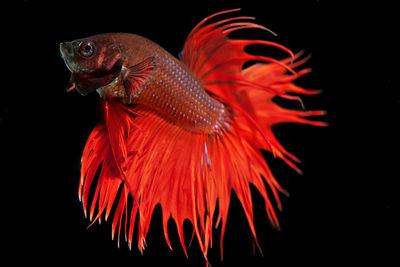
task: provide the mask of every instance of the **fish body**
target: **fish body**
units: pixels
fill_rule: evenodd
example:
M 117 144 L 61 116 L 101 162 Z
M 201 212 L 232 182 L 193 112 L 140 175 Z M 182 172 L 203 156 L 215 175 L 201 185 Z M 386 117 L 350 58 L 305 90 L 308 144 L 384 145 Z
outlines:
M 186 40 L 181 58 L 177 59 L 154 42 L 138 35 L 122 33 L 103 34 L 60 44 L 61 54 L 71 73 L 70 90 L 75 89 L 83 95 L 97 91 L 101 97 L 104 120 L 94 129 L 87 142 L 83 153 L 79 195 L 85 211 L 93 221 L 100 220 L 103 214 L 107 221 L 115 202 L 116 209 L 113 215 L 112 234 L 119 237 L 122 230 L 131 248 L 135 221 L 138 217 L 138 248 L 142 252 L 146 243 L 145 239 L 154 207 L 160 203 L 163 210 L 163 225 L 166 241 L 171 249 L 167 224 L 171 217 L 176 221 L 180 241 L 187 256 L 183 233 L 183 222 L 187 219 L 192 222 L 194 231 L 207 263 L 207 252 L 212 243 L 213 217 L 217 216 L 216 226 L 221 225 L 221 253 L 231 193 L 234 189 L 243 207 L 256 244 L 257 240 L 253 222 L 252 202 L 249 183 L 253 184 L 264 198 L 266 211 L 272 224 L 279 227 L 274 205 L 281 209 L 279 193 L 288 194 L 277 182 L 261 154 L 261 150 L 269 151 L 300 173 L 295 163 L 300 161 L 282 147 L 271 130 L 272 125 L 288 122 L 325 126 L 323 122 L 308 120 L 306 116 L 323 115 L 323 111 L 288 110 L 271 101 L 275 96 L 301 102 L 301 98 L 292 94 L 318 94 L 317 90 L 306 90 L 293 84 L 294 80 L 307 73 L 308 69 L 296 71 L 307 59 L 298 60 L 302 53 L 294 54 L 285 47 L 276 43 L 260 40 L 237 40 L 228 38 L 228 34 L 238 29 L 251 28 L 267 29 L 257 24 L 242 20 L 254 20 L 250 17 L 234 17 L 208 24 L 209 19 L 238 10 L 229 10 L 212 15 L 195 27 Z M 255 44 L 272 46 L 287 52 L 288 58 L 278 60 L 265 56 L 248 54 L 243 50 L 246 46 Z M 97 170 L 101 169 L 93 198 L 89 201 L 89 193 Z M 276 204 L 272 203 L 264 185 L 269 186 Z M 248 61 L 259 62 L 246 68 L 242 67 Z M 133 206 L 128 208 L 128 198 L 133 198 Z
M 72 76 L 72 83 L 77 82 L 77 90 L 85 95 L 95 89 L 102 96 L 109 96 L 116 97 L 126 104 L 133 105 L 139 105 L 149 108 L 170 122 L 197 133 L 211 134 L 220 130 L 225 124 L 228 112 L 224 105 L 207 94 L 201 82 L 186 65 L 155 43 L 138 35 L 122 33 L 108 33 L 61 44 L 60 49 L 65 60 L 72 72 L 77 71 Z M 94 51 L 92 57 L 89 61 L 87 56 L 81 57 L 80 53 L 89 43 Z

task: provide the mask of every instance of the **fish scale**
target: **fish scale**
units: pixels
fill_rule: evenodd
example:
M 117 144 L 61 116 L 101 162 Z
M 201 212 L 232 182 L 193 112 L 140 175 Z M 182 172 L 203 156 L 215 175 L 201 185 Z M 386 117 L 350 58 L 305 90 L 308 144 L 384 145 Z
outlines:
M 153 74 L 141 87 L 140 92 L 134 100 L 135 103 L 151 109 L 155 111 L 165 119 L 190 131 L 197 133 L 212 134 L 221 130 L 225 122 L 228 113 L 224 105 L 217 100 L 208 95 L 200 81 L 197 79 L 187 67 L 167 52 L 160 49 L 157 54 L 156 59 L 156 67 Z

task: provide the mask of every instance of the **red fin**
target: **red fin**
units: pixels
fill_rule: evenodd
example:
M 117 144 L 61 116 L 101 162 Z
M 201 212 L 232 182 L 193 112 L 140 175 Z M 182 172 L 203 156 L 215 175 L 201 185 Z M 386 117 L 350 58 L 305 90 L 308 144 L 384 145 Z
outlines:
M 155 60 L 154 57 L 148 57 L 141 62 L 131 67 L 125 69 L 123 76 L 124 87 L 125 87 L 128 98 L 128 104 L 130 104 L 131 100 L 139 89 L 141 84 L 150 76 L 151 72 L 154 68 L 155 64 Z
M 304 109 L 303 102 L 299 96 L 294 96 L 287 93 L 304 94 L 318 94 L 319 90 L 306 90 L 291 83 L 296 79 L 310 71 L 306 69 L 297 72 L 293 69 L 299 67 L 306 62 L 308 58 L 296 61 L 301 56 L 303 52 L 294 55 L 288 48 L 273 42 L 258 40 L 234 40 L 228 38 L 228 34 L 236 30 L 246 28 L 265 28 L 257 24 L 242 21 L 243 19 L 254 20 L 250 17 L 236 17 L 227 19 L 209 24 L 205 24 L 211 17 L 238 10 L 234 9 L 218 13 L 204 20 L 189 34 L 182 53 L 182 60 L 197 75 L 202 78 L 203 83 L 207 90 L 232 107 L 239 125 L 245 135 L 254 136 L 253 130 L 257 132 L 254 144 L 258 147 L 273 152 L 275 156 L 280 157 L 297 171 L 301 172 L 287 157 L 295 161 L 299 160 L 286 151 L 277 140 L 271 130 L 272 124 L 291 122 L 304 123 L 319 126 L 327 125 L 322 122 L 307 120 L 303 117 L 323 115 L 323 111 L 288 110 L 277 105 L 272 100 L 275 96 L 298 101 Z M 253 44 L 272 46 L 287 52 L 290 57 L 283 60 L 278 60 L 268 57 L 249 54 L 244 51 L 245 47 Z M 246 62 L 254 60 L 264 62 L 255 64 L 245 69 L 242 68 Z
M 253 147 L 251 140 L 240 138 L 240 129 L 234 128 L 219 138 L 192 133 L 166 121 L 147 109 L 137 109 L 138 114 L 134 121 L 139 127 L 127 127 L 130 118 L 110 123 L 110 121 L 95 128 L 86 145 L 82 159 L 82 176 L 79 193 L 85 209 L 88 205 L 88 194 L 96 171 L 103 162 L 102 170 L 96 187 L 96 191 L 91 204 L 90 218 L 99 219 L 103 212 L 108 216 L 113 202 L 118 201 L 112 225 L 112 236 L 124 223 L 129 246 L 131 246 L 133 238 L 133 228 L 138 214 L 139 237 L 138 246 L 142 252 L 153 211 L 157 203 L 161 203 L 163 210 L 163 219 L 164 233 L 168 244 L 171 248 L 168 236 L 167 221 L 171 217 L 175 220 L 184 251 L 187 256 L 183 233 L 183 223 L 188 218 L 193 224 L 195 234 L 206 259 L 208 249 L 211 245 L 213 228 L 212 224 L 218 198 L 219 208 L 218 220 L 222 222 L 221 238 L 223 238 L 231 195 L 231 188 L 235 191 L 244 208 L 252 233 L 256 237 L 253 221 L 252 202 L 249 183 L 253 183 L 265 199 L 268 216 L 273 223 L 278 225 L 278 221 L 264 185 L 264 180 L 270 186 L 276 200 L 280 204 L 277 190 L 284 192 L 279 186 L 265 163 L 261 152 Z M 128 129 L 126 141 L 122 142 L 123 137 L 119 135 L 120 142 L 112 141 L 114 128 Z M 107 99 L 107 108 L 122 111 L 126 107 L 116 99 Z M 127 211 L 127 198 L 125 191 L 138 200 L 139 205 L 133 205 L 131 211 Z M 113 147 L 125 145 L 126 153 L 113 151 L 121 149 Z M 121 184 L 125 188 L 117 201 L 117 193 Z M 122 217 L 130 218 L 123 222 Z M 128 116 L 120 113 L 121 117 Z M 175 152 L 179 147 L 179 153 Z
M 226 172 L 236 169 L 237 173 L 231 174 L 232 180 L 226 182 L 232 185 L 244 208 L 252 233 L 256 237 L 252 219 L 252 213 L 250 193 L 247 188 L 249 182 L 253 183 L 263 196 L 266 202 L 267 212 L 271 221 L 275 226 L 280 227 L 272 205 L 262 182 L 250 177 L 262 175 L 270 187 L 277 202 L 278 208 L 282 209 L 277 191 L 288 194 L 276 181 L 262 157 L 259 153 L 260 149 L 271 151 L 275 156 L 281 158 L 291 167 L 301 174 L 301 170 L 291 161 L 300 162 L 297 158 L 285 150 L 276 138 L 270 127 L 275 124 L 293 122 L 325 127 L 325 122 L 307 120 L 303 117 L 324 115 L 324 111 L 305 111 L 301 98 L 297 95 L 293 96 L 289 93 L 302 94 L 318 94 L 319 90 L 306 90 L 291 83 L 296 79 L 311 71 L 307 69 L 294 71 L 307 61 L 308 57 L 298 61 L 302 53 L 294 54 L 287 48 L 277 43 L 259 40 L 234 40 L 228 38 L 228 34 L 239 29 L 250 28 L 267 29 L 254 23 L 242 21 L 255 19 L 250 17 L 235 17 L 207 24 L 210 18 L 238 10 L 234 9 L 218 13 L 204 20 L 194 28 L 188 37 L 182 52 L 182 60 L 196 75 L 202 79 L 203 84 L 212 95 L 231 106 L 235 123 L 230 126 L 236 134 L 230 140 L 231 145 L 227 145 L 230 149 L 218 166 L 224 166 L 221 177 L 226 177 Z M 279 60 L 268 57 L 249 54 L 244 51 L 245 47 L 253 44 L 271 46 L 284 51 L 290 56 L 286 59 Z M 272 99 L 277 96 L 291 100 L 299 101 L 304 110 L 288 110 L 274 103 Z M 226 217 L 228 202 L 224 203 L 220 200 L 220 210 L 219 219 Z M 235 152 L 246 155 L 247 160 L 239 161 L 235 155 L 230 153 Z M 250 61 L 262 62 L 243 69 L 244 64 Z M 222 255 L 222 241 L 226 224 L 223 220 L 221 236 L 221 257 Z M 243 162 L 252 166 L 246 171 L 238 171 L 247 169 Z M 233 185 L 240 181 L 240 186 Z M 228 140 L 224 136 L 221 140 Z M 231 159 L 230 164 L 227 158 Z

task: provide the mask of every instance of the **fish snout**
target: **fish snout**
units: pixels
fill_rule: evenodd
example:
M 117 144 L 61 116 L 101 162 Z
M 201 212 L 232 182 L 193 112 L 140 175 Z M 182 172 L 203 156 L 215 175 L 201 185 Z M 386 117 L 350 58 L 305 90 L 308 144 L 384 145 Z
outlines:
M 74 57 L 74 46 L 72 42 L 61 42 L 59 46 L 60 53 L 62 58 L 68 69 L 72 72 L 76 71 L 76 67 L 73 59 Z
M 71 56 L 73 53 L 72 44 L 69 42 L 61 42 L 59 46 L 60 52 L 63 59 L 65 59 L 67 57 Z

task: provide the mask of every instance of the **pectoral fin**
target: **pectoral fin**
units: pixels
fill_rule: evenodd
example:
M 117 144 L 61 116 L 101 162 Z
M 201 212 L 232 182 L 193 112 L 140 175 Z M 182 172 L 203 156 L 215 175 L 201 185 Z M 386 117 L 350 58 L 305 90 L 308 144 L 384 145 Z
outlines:
M 123 75 L 123 82 L 128 98 L 127 103 L 130 104 L 139 91 L 141 84 L 148 79 L 155 67 L 155 57 L 153 56 L 147 58 L 141 62 L 131 67 L 125 68 Z

